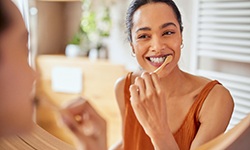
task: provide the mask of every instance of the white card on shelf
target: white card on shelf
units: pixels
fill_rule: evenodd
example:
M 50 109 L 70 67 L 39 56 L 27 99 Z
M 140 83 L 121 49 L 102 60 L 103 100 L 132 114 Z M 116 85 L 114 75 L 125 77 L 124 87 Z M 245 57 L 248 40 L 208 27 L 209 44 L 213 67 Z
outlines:
M 74 94 L 81 93 L 82 91 L 82 72 L 81 68 L 73 67 L 66 67 L 59 66 L 52 68 L 51 75 L 51 80 L 52 90 L 56 92 L 70 93 Z

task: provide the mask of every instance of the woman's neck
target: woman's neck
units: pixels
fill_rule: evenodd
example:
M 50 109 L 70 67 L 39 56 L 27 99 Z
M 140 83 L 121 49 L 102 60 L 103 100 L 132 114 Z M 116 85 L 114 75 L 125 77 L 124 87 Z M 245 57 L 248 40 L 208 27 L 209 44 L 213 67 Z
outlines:
M 165 77 L 161 78 L 161 81 L 163 89 L 166 91 L 165 93 L 167 97 L 172 97 L 178 95 L 180 96 L 181 95 L 185 94 L 188 89 L 190 84 L 187 83 L 191 83 L 190 80 L 190 76 L 186 73 L 179 69 L 178 65 L 170 74 Z

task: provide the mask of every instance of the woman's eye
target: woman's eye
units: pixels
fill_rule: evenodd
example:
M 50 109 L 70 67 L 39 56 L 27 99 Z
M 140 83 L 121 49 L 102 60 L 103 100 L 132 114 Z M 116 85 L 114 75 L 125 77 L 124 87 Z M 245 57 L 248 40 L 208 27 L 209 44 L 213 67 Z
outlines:
M 163 35 L 171 35 L 175 33 L 176 32 L 168 31 L 166 32 L 164 32 Z
M 144 39 L 150 37 L 147 35 L 142 35 L 138 36 L 138 39 Z

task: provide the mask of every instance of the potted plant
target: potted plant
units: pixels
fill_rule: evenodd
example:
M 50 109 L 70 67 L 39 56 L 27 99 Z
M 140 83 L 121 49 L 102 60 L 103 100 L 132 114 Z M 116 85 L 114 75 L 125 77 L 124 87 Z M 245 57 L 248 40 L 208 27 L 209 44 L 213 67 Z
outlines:
M 75 45 L 79 45 L 80 48 L 84 51 L 92 51 L 92 55 L 93 55 L 93 51 L 96 51 L 96 56 L 91 56 L 89 57 L 98 57 L 99 53 L 99 51 L 103 49 L 105 46 L 102 40 L 110 36 L 109 35 L 109 34 L 111 26 L 111 20 L 109 12 L 109 7 L 105 4 L 103 0 L 99 0 L 98 3 L 93 3 L 98 1 L 87 0 L 83 0 L 83 11 L 82 18 L 80 23 L 78 32 L 75 34 L 70 43 Z

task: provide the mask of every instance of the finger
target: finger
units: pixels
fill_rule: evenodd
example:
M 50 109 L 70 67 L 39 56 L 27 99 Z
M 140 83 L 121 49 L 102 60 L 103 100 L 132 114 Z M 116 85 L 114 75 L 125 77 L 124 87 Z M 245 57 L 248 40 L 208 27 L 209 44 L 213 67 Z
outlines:
M 62 120 L 64 123 L 75 136 L 79 138 L 77 139 L 82 139 L 86 140 L 91 137 L 95 137 L 99 136 L 102 132 L 103 131 L 105 131 L 103 127 L 105 127 L 105 125 L 101 124 L 98 122 L 93 122 L 95 121 L 88 119 L 90 120 L 82 121 L 84 122 L 80 124 L 75 120 L 73 115 L 71 114 L 66 110 L 62 110 L 60 114 L 61 114 Z
M 161 89 L 160 83 L 160 80 L 157 74 L 155 73 L 151 73 L 151 78 L 154 85 L 154 87 L 159 94 L 159 90 Z
M 73 117 L 77 122 L 78 124 L 82 124 L 86 125 L 91 123 L 88 122 L 93 122 L 90 124 L 103 126 L 103 128 L 106 128 L 106 122 L 93 107 L 86 99 L 80 97 L 80 98 L 77 99 L 71 102 L 66 105 L 65 106 L 64 110 L 68 111 Z
M 71 113 L 75 115 L 76 115 L 80 113 L 85 109 L 87 100 L 86 99 L 82 97 L 79 97 L 73 100 L 71 100 L 68 102 L 63 104 L 62 108 L 65 109 L 66 109 Z
M 139 93 L 140 91 L 138 86 L 136 85 L 131 85 L 129 89 L 130 91 L 131 96 L 130 101 L 134 103 L 137 103 L 139 100 Z
M 165 95 L 164 97 L 164 93 L 161 87 L 160 83 L 160 79 L 156 73 L 152 73 L 151 76 L 152 76 L 152 80 L 154 83 L 156 91 L 160 97 L 159 97 L 161 100 L 159 104 L 159 108 L 165 106 L 166 105 L 166 101 L 164 99 Z
M 149 72 L 145 72 L 142 74 L 142 78 L 143 78 L 145 83 L 146 89 L 147 102 L 145 103 L 145 107 L 146 106 L 151 109 L 147 109 L 147 113 L 148 117 L 154 118 L 155 114 L 156 114 L 155 111 L 156 110 L 158 109 L 159 103 L 158 105 L 158 100 L 153 100 L 156 98 L 158 99 L 158 97 L 154 84 L 151 74 L 147 73 Z
M 141 102 L 140 97 L 137 90 L 139 88 L 135 85 L 131 85 L 130 88 L 131 97 L 130 98 L 132 108 L 134 111 L 136 117 L 141 124 L 143 120 L 145 120 L 146 115 L 147 117 L 147 112 L 145 106 L 144 108 L 144 103 Z
M 92 106 L 87 100 L 84 104 L 83 116 L 83 120 L 84 126 L 86 130 L 84 130 L 85 134 L 89 136 L 97 136 L 102 133 L 105 132 L 106 132 L 107 124 L 105 119 L 100 115 L 99 114 Z
M 143 79 L 140 77 L 136 77 L 134 85 L 135 84 L 138 88 L 139 90 L 139 94 L 140 96 L 144 96 L 145 94 L 145 86 L 144 79 Z
M 85 109 L 87 101 L 87 100 L 81 97 L 80 97 L 78 98 L 77 98 L 68 102 L 63 104 L 62 109 L 63 110 L 64 110 L 71 114 L 78 123 L 82 124 L 84 119 L 85 118 L 87 118 L 84 116 L 89 116 L 86 112 L 86 107 Z M 86 122 L 86 119 L 85 120 Z
M 83 98 L 79 98 L 79 99 L 65 105 L 65 108 L 60 111 L 62 111 L 61 115 L 63 121 L 70 130 L 77 138 L 80 142 L 81 143 L 83 143 L 92 145 L 94 144 L 90 144 L 91 142 L 96 141 L 100 139 L 102 139 L 103 143 L 105 143 L 101 145 L 105 145 L 106 141 L 106 134 L 107 126 L 106 122 L 91 105 L 88 101 L 84 100 L 81 99 Z M 75 120 L 76 114 L 81 116 L 82 123 Z
M 88 113 L 90 119 L 92 120 L 93 119 L 97 121 L 105 121 L 103 118 L 91 104 L 87 101 L 86 102 L 84 105 L 83 111 Z
M 152 77 L 151 76 L 148 72 L 144 72 L 142 75 L 143 80 L 144 79 L 146 91 L 149 95 L 149 92 L 151 92 L 155 89 L 154 84 L 153 80 L 152 82 Z
M 81 139 L 86 139 L 86 136 L 82 131 L 79 126 L 79 125 L 74 118 L 73 115 L 68 112 L 66 111 L 68 110 L 61 110 L 61 112 L 60 112 L 63 123 L 65 124 L 72 133 L 75 133 L 73 134 Z
M 76 99 L 69 102 L 68 104 L 64 105 L 64 109 L 68 110 L 71 114 L 76 115 L 82 115 L 82 117 L 86 118 L 85 116 L 90 116 L 87 118 L 91 117 L 96 117 L 101 118 L 101 117 L 98 113 L 93 107 L 85 98 L 80 97 Z

